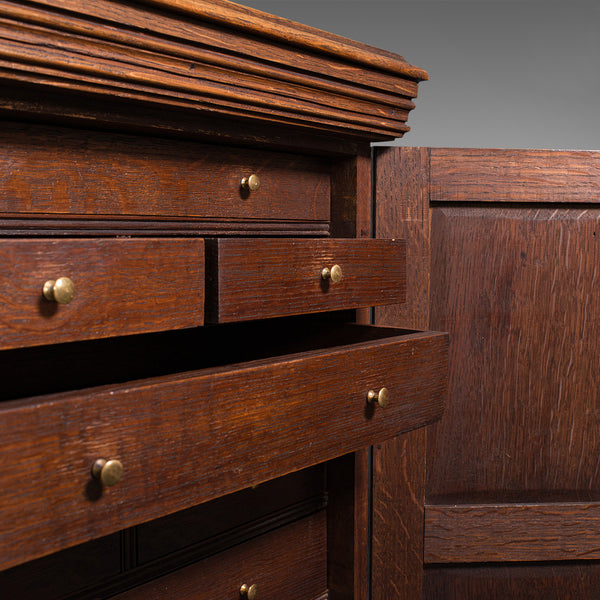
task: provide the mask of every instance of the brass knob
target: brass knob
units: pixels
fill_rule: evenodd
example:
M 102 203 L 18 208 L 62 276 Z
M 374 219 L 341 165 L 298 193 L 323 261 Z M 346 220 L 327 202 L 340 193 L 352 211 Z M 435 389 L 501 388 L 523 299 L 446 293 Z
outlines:
M 67 277 L 61 277 L 56 280 L 49 280 L 45 282 L 42 292 L 43 296 L 48 300 L 57 302 L 61 304 L 67 304 L 71 302 L 75 295 L 75 287 L 73 281 Z
M 372 404 L 372 403 L 377 402 L 380 407 L 383 408 L 387 407 L 389 397 L 387 388 L 383 387 L 377 392 L 373 390 L 369 390 L 367 397 L 367 401 Z
M 329 280 L 333 283 L 337 284 L 342 280 L 343 276 L 342 270 L 339 265 L 336 264 L 330 269 L 326 267 L 322 269 L 321 274 L 322 279 Z
M 255 173 L 247 177 L 242 178 L 241 183 L 241 187 L 249 191 L 257 191 L 260 187 L 260 179 Z
M 258 588 L 256 584 L 249 585 L 243 584 L 240 588 L 240 595 L 248 598 L 248 600 L 255 600 L 258 596 Z
M 94 462 L 92 469 L 92 476 L 100 481 L 104 486 L 109 487 L 119 483 L 123 474 L 123 468 L 122 464 L 119 460 L 113 459 L 111 460 L 99 459 Z

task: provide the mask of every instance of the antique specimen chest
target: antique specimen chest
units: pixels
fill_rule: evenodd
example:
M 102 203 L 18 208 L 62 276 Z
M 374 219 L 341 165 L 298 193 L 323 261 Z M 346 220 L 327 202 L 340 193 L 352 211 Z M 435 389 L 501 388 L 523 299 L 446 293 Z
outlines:
M 221 0 L 155 0 L 130 3 L 107 0 L 0 1 L 0 174 L 0 373 L 0 588 L 5 598 L 121 598 L 288 598 L 294 600 L 365 598 L 396 575 L 393 555 L 388 572 L 372 577 L 372 445 L 431 423 L 442 413 L 446 377 L 447 335 L 369 326 L 369 307 L 406 301 L 407 248 L 403 239 L 371 239 L 371 142 L 402 136 L 423 72 L 400 57 Z

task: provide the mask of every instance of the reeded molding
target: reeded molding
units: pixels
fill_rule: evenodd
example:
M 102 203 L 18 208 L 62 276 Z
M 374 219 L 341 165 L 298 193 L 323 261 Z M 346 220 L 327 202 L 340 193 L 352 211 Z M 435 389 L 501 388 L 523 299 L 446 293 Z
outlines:
M 335 133 L 358 140 L 373 141 L 398 137 L 408 130 L 406 123 L 420 81 L 427 78 L 427 73 L 407 63 L 402 57 L 223 0 L 147 0 L 135 3 L 106 0 L 36 0 L 29 2 L 0 0 L 0 80 L 11 92 L 1 93 L 3 110 L 23 109 L 24 104 L 15 101 L 15 89 L 29 89 L 27 111 L 42 113 L 61 112 L 56 107 L 83 94 L 97 103 L 106 101 L 106 114 L 117 117 L 109 102 L 119 99 L 140 108 L 140 123 L 145 109 L 164 109 L 166 115 L 185 114 L 188 129 L 202 128 L 204 120 L 213 117 L 256 127 L 265 124 L 312 133 Z M 92 108 L 71 103 L 70 109 L 62 109 L 62 116 L 91 116 Z M 32 88 L 39 93 L 39 102 L 32 101 Z

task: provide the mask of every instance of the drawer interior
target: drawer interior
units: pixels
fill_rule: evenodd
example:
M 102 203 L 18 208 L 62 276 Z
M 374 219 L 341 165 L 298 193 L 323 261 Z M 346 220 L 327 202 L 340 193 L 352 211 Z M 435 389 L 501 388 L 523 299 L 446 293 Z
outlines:
M 3 384 L 0 390 L 0 401 L 82 389 L 94 386 L 121 383 L 133 380 L 172 375 L 183 372 L 222 367 L 256 360 L 271 359 L 297 353 L 316 352 L 323 349 L 380 340 L 415 333 L 409 330 L 361 325 L 344 322 L 345 313 L 338 313 L 338 319 L 316 315 L 194 328 L 187 330 L 60 344 L 50 347 L 37 347 L 3 351 L 0 372 Z

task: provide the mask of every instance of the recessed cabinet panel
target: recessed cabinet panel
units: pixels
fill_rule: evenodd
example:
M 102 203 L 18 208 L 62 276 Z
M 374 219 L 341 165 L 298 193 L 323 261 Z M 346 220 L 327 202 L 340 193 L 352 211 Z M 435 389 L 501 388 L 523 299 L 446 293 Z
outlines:
M 348 239 L 322 240 L 278 239 L 220 239 L 207 243 L 207 256 L 214 278 L 209 279 L 207 294 L 208 320 L 220 323 L 324 311 L 355 308 L 403 302 L 405 298 L 406 258 L 406 246 L 404 240 L 370 240 Z
M 339 456 L 435 420 L 441 415 L 446 377 L 447 343 L 446 334 L 354 326 L 325 326 L 320 338 L 301 352 L 112 385 L 4 402 L 0 414 L 0 449 L 3 461 L 0 477 L 0 544 L 3 549 L 1 566 L 9 566 L 54 550 L 123 529 Z M 219 339 L 220 345 L 244 344 L 244 336 L 234 330 L 228 340 Z M 196 345 L 189 352 L 198 358 L 211 353 L 211 345 Z M 333 340 L 337 336 L 339 346 L 323 346 L 323 340 Z
M 204 242 L 200 239 L 104 239 L 86 240 L 60 239 L 0 240 L 0 259 L 5 268 L 0 271 L 0 349 L 52 344 L 145 332 L 169 330 L 202 325 L 204 316 Z

